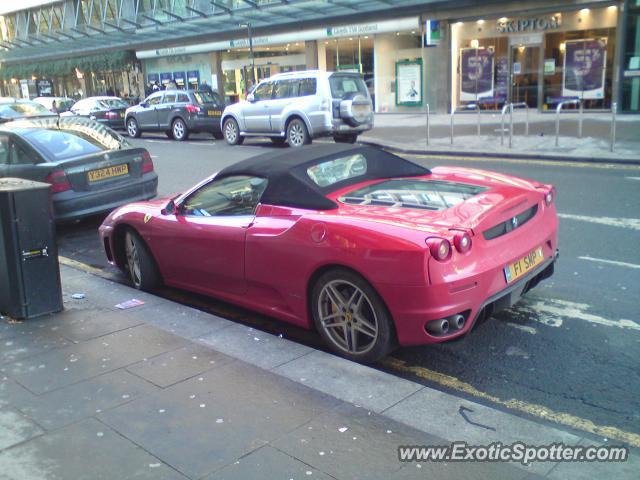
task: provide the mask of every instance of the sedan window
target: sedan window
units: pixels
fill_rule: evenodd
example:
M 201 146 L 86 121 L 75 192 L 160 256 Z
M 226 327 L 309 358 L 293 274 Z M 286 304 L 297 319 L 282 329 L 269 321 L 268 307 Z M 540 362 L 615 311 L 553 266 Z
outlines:
M 76 157 L 120 148 L 121 144 L 117 139 L 110 135 L 105 134 L 100 130 L 96 128 L 91 129 L 89 126 L 72 126 L 60 125 L 66 129 L 60 130 L 56 128 L 44 129 L 36 129 L 24 134 L 24 138 L 37 148 L 43 152 L 48 160 L 58 161 Z
M 176 94 L 165 94 L 162 103 L 166 104 L 171 103 L 175 103 L 176 101 Z
M 268 82 L 260 83 L 253 93 L 254 97 L 256 101 L 268 99 L 271 99 L 273 90 L 274 82 Z
M 263 178 L 246 176 L 231 176 L 219 180 L 215 180 L 199 189 L 188 197 L 181 206 L 180 214 L 190 216 L 228 216 L 253 215 L 258 204 L 267 186 L 267 180 Z
M 8 136 L 4 134 L 0 134 L 0 164 L 7 164 L 8 162 Z
M 283 99 L 290 98 L 298 96 L 298 92 L 299 80 L 280 80 L 276 82 L 273 97 L 276 99 Z
M 145 102 L 149 105 L 155 105 L 159 104 L 162 98 L 162 94 L 154 94 L 146 99 Z
M 179 94 L 178 95 L 177 102 L 184 103 L 185 103 L 189 102 L 189 98 L 187 94 L 181 93 Z

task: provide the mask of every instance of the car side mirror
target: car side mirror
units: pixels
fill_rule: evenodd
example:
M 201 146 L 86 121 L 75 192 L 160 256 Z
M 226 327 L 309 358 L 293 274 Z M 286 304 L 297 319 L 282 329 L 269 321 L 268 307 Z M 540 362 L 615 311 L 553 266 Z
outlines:
M 141 102 L 140 105 L 141 107 L 146 108 L 148 107 L 148 103 L 144 102 Z
M 171 215 L 176 213 L 177 208 L 174 200 L 172 198 L 167 204 L 161 211 L 162 216 L 163 215 Z
M 249 93 L 248 95 L 247 93 L 246 99 L 247 101 L 252 103 L 256 101 L 255 97 L 253 93 Z

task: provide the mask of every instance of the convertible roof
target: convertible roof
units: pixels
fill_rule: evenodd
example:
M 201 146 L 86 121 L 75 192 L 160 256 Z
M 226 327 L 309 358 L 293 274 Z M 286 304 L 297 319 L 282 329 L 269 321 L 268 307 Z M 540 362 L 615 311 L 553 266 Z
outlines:
M 325 196 L 330 193 L 351 185 L 371 180 L 398 177 L 408 177 L 426 175 L 430 173 L 428 169 L 379 148 L 357 145 L 324 144 L 295 149 L 277 150 L 250 158 L 232 165 L 220 171 L 216 178 L 241 175 L 262 177 L 268 179 L 268 185 L 261 198 L 261 202 L 267 204 L 318 210 L 327 210 L 337 208 L 337 204 Z M 326 187 L 320 187 L 306 174 L 309 167 L 338 158 L 361 153 L 366 158 L 367 164 L 366 174 L 361 175 L 338 182 Z

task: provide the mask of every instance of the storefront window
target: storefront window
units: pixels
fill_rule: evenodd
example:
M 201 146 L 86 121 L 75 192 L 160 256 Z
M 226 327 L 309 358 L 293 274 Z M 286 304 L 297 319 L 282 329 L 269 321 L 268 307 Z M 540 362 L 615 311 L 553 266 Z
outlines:
M 622 63 L 622 76 L 621 80 L 622 96 L 622 101 L 621 110 L 627 112 L 640 112 L 640 0 L 629 1 L 626 22 L 626 43 L 624 46 L 624 51 Z

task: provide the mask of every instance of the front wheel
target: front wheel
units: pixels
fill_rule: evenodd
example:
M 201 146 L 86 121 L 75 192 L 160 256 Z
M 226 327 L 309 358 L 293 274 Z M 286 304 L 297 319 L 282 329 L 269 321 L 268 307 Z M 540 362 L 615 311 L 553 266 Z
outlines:
M 229 118 L 224 121 L 223 127 L 223 132 L 226 142 L 230 145 L 240 145 L 244 142 L 244 137 L 240 135 L 238 124 L 234 118 Z
M 189 136 L 189 132 L 187 127 L 184 121 L 180 118 L 176 118 L 172 124 L 172 130 L 173 138 L 178 141 L 183 141 L 187 140 Z
M 368 282 L 354 272 L 343 269 L 333 269 L 320 276 L 313 287 L 311 294 L 311 306 L 313 319 L 317 329 L 327 345 L 334 351 L 340 355 L 356 361 L 365 363 L 374 362 L 386 356 L 395 346 L 395 335 L 391 317 L 381 298 Z
M 142 132 L 141 131 L 135 118 L 131 117 L 127 120 L 126 124 L 127 130 L 128 135 L 133 138 L 138 138 L 140 137 Z
M 134 287 L 140 290 L 151 291 L 160 286 L 161 282 L 159 273 L 155 262 L 149 251 L 147 246 L 137 233 L 132 230 L 128 230 L 125 235 L 124 244 L 126 263 L 126 269 L 130 279 Z
M 304 121 L 298 118 L 294 118 L 294 119 L 290 121 L 287 127 L 286 136 L 287 142 L 290 147 L 301 147 L 304 145 L 311 143 L 311 139 L 305 124 Z
M 336 143 L 347 143 L 352 144 L 356 143 L 358 135 L 356 134 L 348 134 L 346 135 L 334 135 L 333 138 Z

